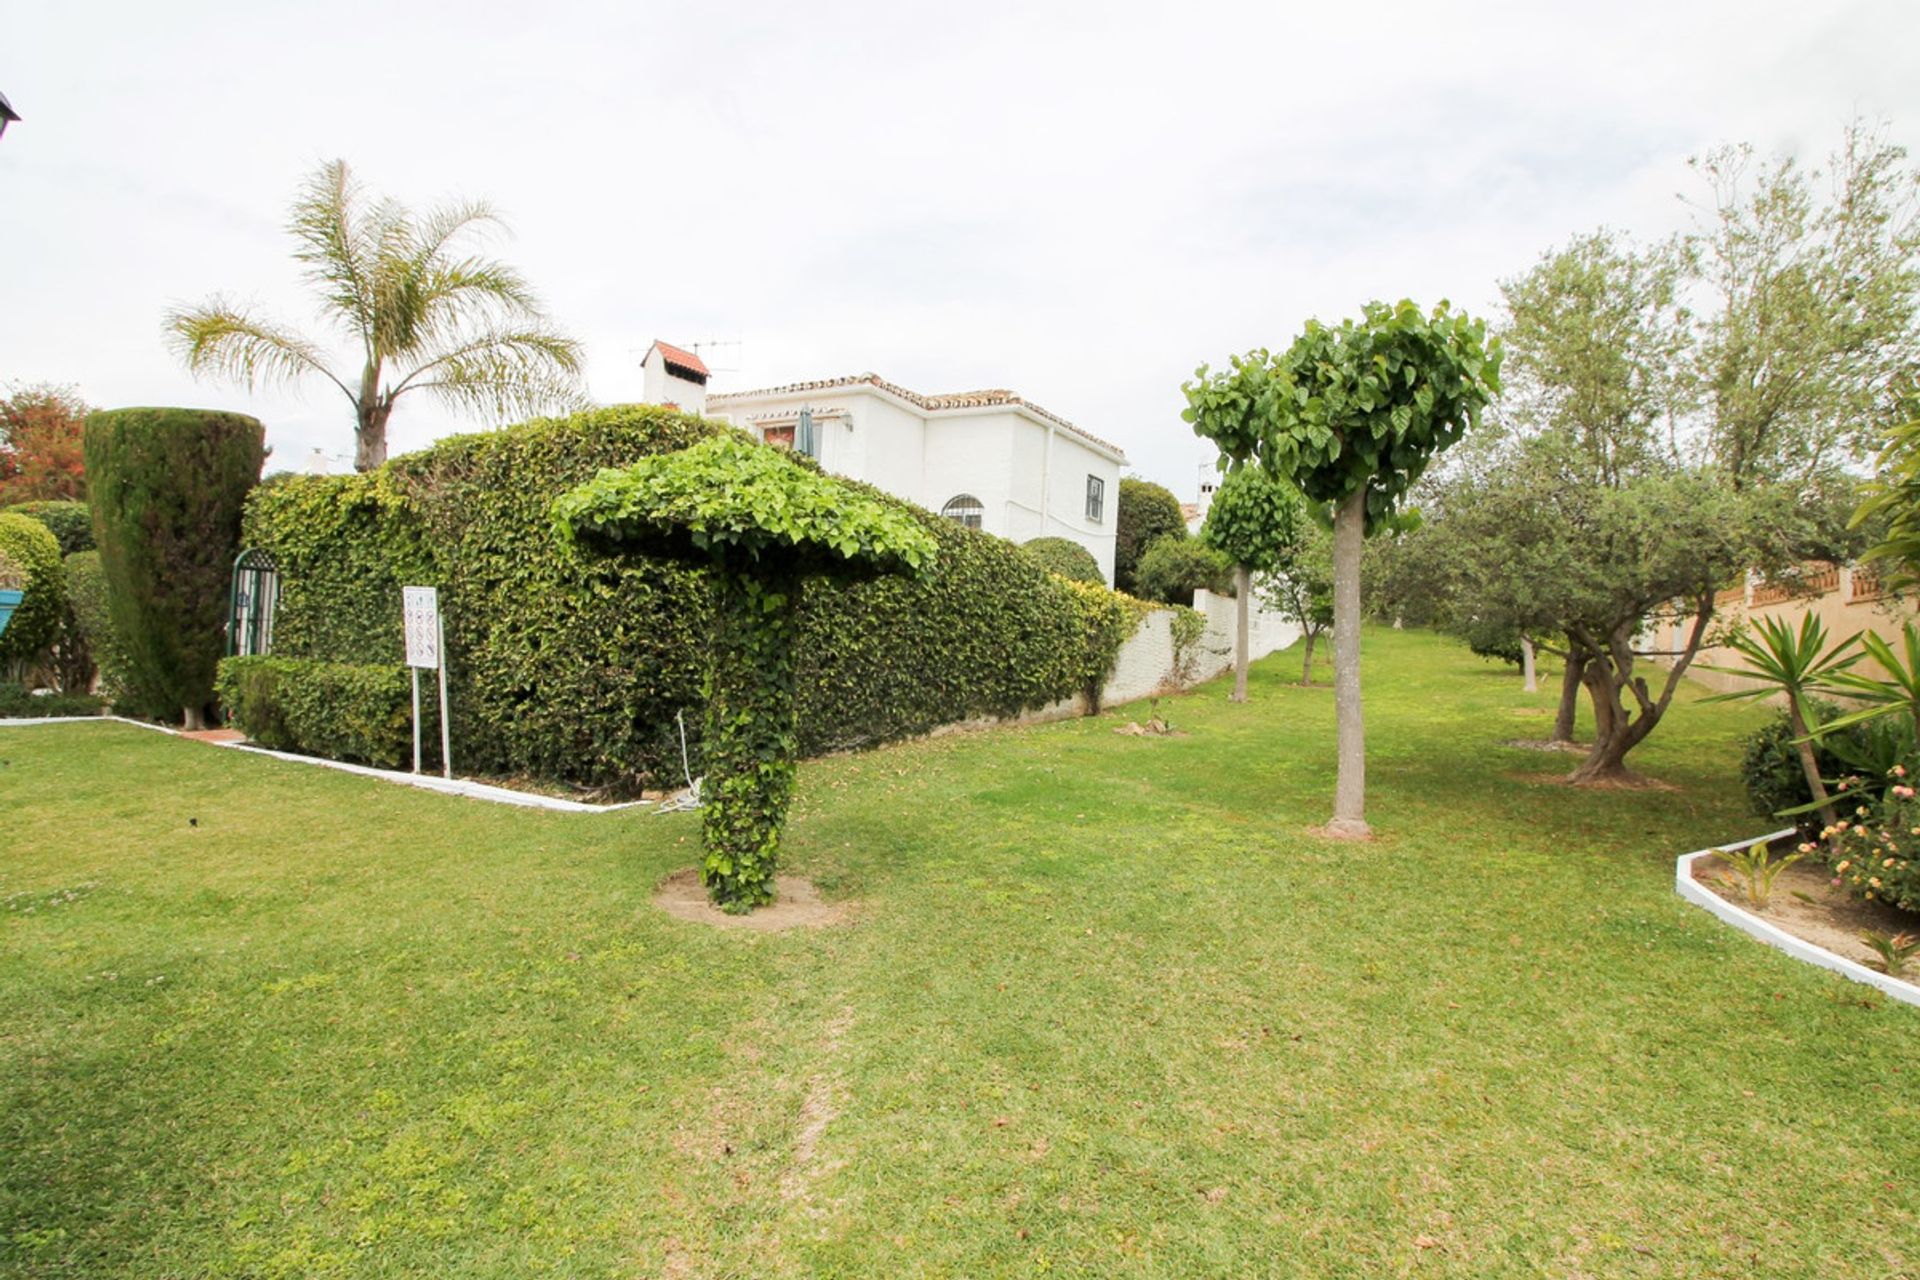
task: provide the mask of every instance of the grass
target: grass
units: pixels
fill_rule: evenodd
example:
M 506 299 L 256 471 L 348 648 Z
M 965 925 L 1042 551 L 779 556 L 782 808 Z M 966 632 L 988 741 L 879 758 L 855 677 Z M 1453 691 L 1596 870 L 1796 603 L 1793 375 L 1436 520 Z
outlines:
M 1669 888 L 1676 853 L 1761 830 L 1737 792 L 1735 741 L 1765 713 L 1682 701 L 1633 762 L 1673 791 L 1575 793 L 1550 782 L 1570 761 L 1501 745 L 1544 730 L 1556 680 L 1525 696 L 1514 675 L 1423 634 L 1369 632 L 1370 846 L 1309 838 L 1331 799 L 1331 690 L 1296 688 L 1292 653 L 1256 667 L 1251 705 L 1230 706 L 1222 681 L 1160 706 L 1186 737 L 1142 740 L 1112 732 L 1142 707 L 1074 723 L 947 737 L 803 766 L 788 864 L 865 905 L 851 928 L 749 936 L 664 919 L 646 901 L 656 880 L 695 859 L 696 817 L 534 814 L 422 793 L 106 725 L 0 729 L 0 1272 L 21 1276 L 1896 1276 L 1920 1273 L 1920 1013 L 1757 945 L 1680 902 Z

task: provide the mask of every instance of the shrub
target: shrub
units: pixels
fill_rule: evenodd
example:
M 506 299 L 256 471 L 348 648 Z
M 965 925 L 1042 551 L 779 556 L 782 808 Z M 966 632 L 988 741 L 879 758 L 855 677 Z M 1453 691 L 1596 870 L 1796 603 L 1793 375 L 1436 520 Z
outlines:
M 0 719 L 98 715 L 102 708 L 100 700 L 87 694 L 72 693 L 36 694 L 17 682 L 0 682 Z
M 709 585 L 696 570 L 649 558 L 571 563 L 552 541 L 549 503 L 606 468 L 691 444 L 725 427 L 656 406 L 624 406 L 452 438 L 365 476 L 288 478 L 261 485 L 247 503 L 246 542 L 270 552 L 282 571 L 274 653 L 336 661 L 394 663 L 401 659 L 399 586 L 440 585 L 447 631 L 455 758 L 466 768 L 625 789 L 681 774 L 675 711 L 700 705 L 702 669 L 714 626 Z M 847 483 L 912 516 L 938 543 L 935 575 L 925 583 L 886 579 L 809 592 L 801 607 L 794 677 L 800 745 L 805 754 L 871 745 L 971 717 L 1012 715 L 1069 697 L 1080 685 L 1083 640 L 1067 586 L 1013 546 L 861 485 Z M 697 747 L 699 716 L 686 717 Z
M 104 570 L 98 550 L 72 553 L 65 560 L 67 599 L 65 626 L 77 633 L 79 643 L 88 654 L 98 674 L 100 694 L 117 705 L 124 699 L 130 699 L 126 662 L 113 631 Z M 141 709 L 129 700 L 125 708 L 138 714 Z
M 216 411 L 143 407 L 90 414 L 85 431 L 85 463 L 114 631 L 123 649 L 129 681 L 138 700 L 160 716 L 184 715 L 189 726 L 198 727 L 212 699 L 215 669 L 222 652 L 229 584 L 246 495 L 258 478 L 264 457 L 262 424 L 252 417 Z
M 33 501 L 14 504 L 6 510 L 33 518 L 45 525 L 56 537 L 63 555 L 93 549 L 95 545 L 90 507 L 87 503 L 76 501 Z
M 64 605 L 64 575 L 57 539 L 44 525 L 25 515 L 0 512 L 0 554 L 5 556 L 24 580 L 23 597 L 4 632 L 0 632 L 0 662 L 28 662 L 38 657 L 56 638 Z
M 1809 804 L 1813 799 L 1794 739 L 1789 712 L 1784 708 L 1744 739 L 1740 774 L 1753 814 L 1774 818 L 1785 810 Z M 1823 779 L 1835 779 L 1848 770 L 1846 764 L 1835 752 L 1832 738 L 1814 740 L 1816 764 Z M 1804 834 L 1816 830 L 1821 823 L 1816 813 L 1793 814 L 1791 820 Z M 1822 723 L 1840 714 L 1834 704 L 1815 701 L 1810 709 Z
M 1094 555 L 1079 543 L 1067 538 L 1050 536 L 1032 540 L 1022 545 L 1022 550 L 1044 569 L 1072 581 L 1105 585 L 1105 578 Z
M 219 698 L 233 723 L 261 746 L 390 768 L 411 763 L 411 678 L 406 667 L 397 665 L 332 663 L 264 656 L 242 656 L 223 659 L 218 665 L 217 684 Z M 424 751 L 430 745 L 437 760 L 437 721 L 432 719 L 431 698 L 423 698 L 421 731 Z
M 1184 535 L 1163 538 L 1151 545 L 1141 558 L 1135 574 L 1139 596 L 1149 600 L 1192 607 L 1195 590 L 1203 589 L 1222 594 L 1231 592 L 1233 567 L 1226 557 L 1195 538 Z
M 1068 582 L 1068 589 L 1078 616 L 1081 639 L 1080 659 L 1076 671 L 1077 687 L 1084 697 L 1090 714 L 1099 712 L 1102 688 L 1113 670 L 1120 650 L 1138 627 L 1141 619 L 1152 610 L 1152 606 L 1094 583 Z
M 1824 852 L 1838 880 L 1849 891 L 1864 900 L 1885 903 L 1907 911 L 1920 911 L 1920 833 L 1920 801 L 1904 766 L 1897 766 L 1887 777 L 1842 779 L 1835 791 L 1836 825 L 1818 832 L 1826 847 L 1808 841 L 1799 846 L 1802 853 Z M 1871 793 L 1875 788 L 1884 788 L 1878 796 Z
M 1147 549 L 1162 537 L 1186 534 L 1185 520 L 1179 501 L 1172 492 L 1157 484 L 1133 477 L 1125 477 L 1120 480 L 1116 517 L 1115 588 L 1123 593 L 1142 594 L 1137 579 L 1137 568 Z

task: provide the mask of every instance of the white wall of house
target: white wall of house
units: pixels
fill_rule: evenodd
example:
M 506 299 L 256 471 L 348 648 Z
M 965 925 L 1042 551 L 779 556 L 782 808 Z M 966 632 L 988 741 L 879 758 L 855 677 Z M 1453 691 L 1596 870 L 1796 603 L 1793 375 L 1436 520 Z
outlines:
M 870 381 L 852 381 L 809 389 L 715 395 L 707 402 L 710 414 L 766 438 L 791 426 L 804 406 L 814 417 L 820 464 L 828 471 L 877 486 L 937 513 L 963 494 L 980 500 L 982 530 L 1021 544 L 1041 536 L 1063 536 L 1078 542 L 1093 554 L 1109 584 L 1113 577 L 1115 509 L 1123 454 L 1100 446 L 1021 403 L 926 409 Z M 1101 480 L 1104 500 L 1099 520 L 1087 518 L 1087 476 Z
M 704 385 L 678 376 L 668 371 L 665 360 L 657 347 L 651 347 L 643 357 L 641 365 L 643 376 L 643 402 L 650 404 L 671 404 L 688 413 L 699 415 L 705 413 L 707 389 Z

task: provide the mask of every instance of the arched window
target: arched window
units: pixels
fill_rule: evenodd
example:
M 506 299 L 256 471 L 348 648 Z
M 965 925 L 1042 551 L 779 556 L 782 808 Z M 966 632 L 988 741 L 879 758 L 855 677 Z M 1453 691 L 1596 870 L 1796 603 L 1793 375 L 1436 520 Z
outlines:
M 941 515 L 953 520 L 970 529 L 980 529 L 982 525 L 984 507 L 980 500 L 972 495 L 963 493 L 950 499 L 941 510 Z

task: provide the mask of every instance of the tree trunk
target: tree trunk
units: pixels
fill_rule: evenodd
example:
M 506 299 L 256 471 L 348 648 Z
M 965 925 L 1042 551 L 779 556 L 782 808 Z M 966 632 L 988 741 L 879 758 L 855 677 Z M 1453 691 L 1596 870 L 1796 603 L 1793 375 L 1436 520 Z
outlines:
M 1577 714 L 1578 696 L 1582 687 L 1586 660 L 1570 645 L 1565 665 L 1560 696 L 1551 740 L 1553 744 L 1572 744 Z
M 1791 729 L 1796 739 L 1804 739 L 1796 744 L 1798 755 L 1808 782 L 1812 799 L 1819 805 L 1818 812 L 1825 827 L 1832 828 L 1838 819 L 1820 774 L 1812 743 L 1805 740 L 1809 732 L 1798 699 L 1790 694 L 1788 703 Z
M 1365 756 L 1360 667 L 1361 653 L 1360 632 L 1361 622 L 1360 571 L 1366 515 L 1366 484 L 1361 485 L 1338 506 L 1333 538 L 1335 691 L 1338 764 L 1333 818 L 1326 827 L 1329 834 L 1351 838 L 1367 838 L 1372 834 L 1364 818 L 1365 782 Z
M 1230 700 L 1242 704 L 1248 700 L 1249 638 L 1249 622 L 1250 572 L 1244 564 L 1235 568 L 1236 621 L 1235 684 Z
M 1538 692 L 1535 664 L 1535 651 L 1531 640 L 1522 635 L 1521 642 L 1523 676 L 1524 680 L 1523 691 L 1527 693 Z
M 1586 663 L 1584 679 L 1595 712 L 1595 739 L 1588 755 L 1567 779 L 1574 785 L 1629 781 L 1632 776 L 1623 763 L 1626 753 L 1644 736 L 1644 732 L 1630 732 L 1637 724 L 1630 720 L 1621 696 L 1622 684 L 1617 681 L 1611 662 L 1597 656 Z
M 1304 653 L 1302 678 L 1300 682 L 1302 686 L 1309 686 L 1313 685 L 1312 676 L 1312 667 L 1314 650 L 1317 639 L 1318 632 L 1314 630 L 1308 630 L 1303 633 L 1304 639 Z
M 358 425 L 356 430 L 355 469 L 359 472 L 366 472 L 379 468 L 387 459 L 387 422 L 392 406 L 374 404 L 362 408 L 358 415 Z

